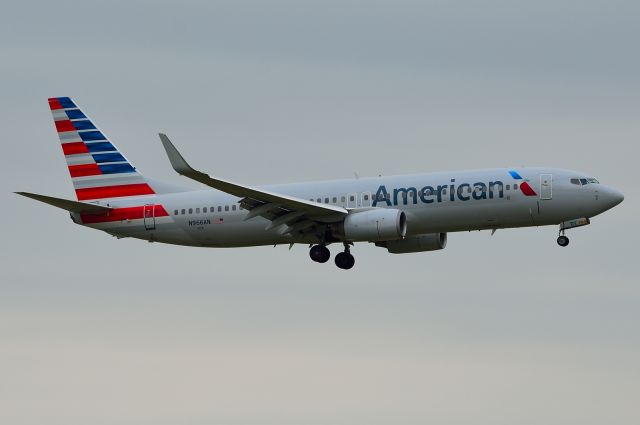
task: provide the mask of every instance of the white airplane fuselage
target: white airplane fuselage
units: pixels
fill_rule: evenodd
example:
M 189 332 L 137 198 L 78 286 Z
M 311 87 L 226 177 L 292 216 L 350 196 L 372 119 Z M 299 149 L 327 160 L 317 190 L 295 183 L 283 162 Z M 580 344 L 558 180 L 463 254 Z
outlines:
M 622 199 L 622 194 L 614 189 L 598 183 L 579 185 L 570 183 L 570 179 L 587 179 L 585 174 L 568 170 L 545 168 L 519 168 L 517 172 L 536 194 L 528 196 L 514 186 L 522 183 L 509 175 L 510 169 L 492 169 L 311 182 L 265 186 L 259 188 L 295 197 L 344 207 L 352 213 L 377 208 L 391 208 L 404 211 L 407 221 L 406 237 L 423 234 L 553 225 L 576 218 L 591 218 L 617 205 Z M 305 243 L 319 243 L 314 234 L 296 238 L 282 232 L 282 226 L 267 229 L 271 221 L 259 216 L 245 221 L 248 211 L 240 208 L 239 203 L 241 199 L 215 190 L 202 190 L 153 195 L 142 201 L 149 208 L 146 217 L 98 223 L 90 223 L 85 225 L 122 237 L 131 237 L 158 242 L 201 247 L 237 247 L 282 244 L 294 242 Z M 114 202 L 120 207 L 141 205 L 141 198 Z M 82 224 L 81 216 L 77 215 L 75 221 Z M 157 213 L 162 208 L 168 215 Z

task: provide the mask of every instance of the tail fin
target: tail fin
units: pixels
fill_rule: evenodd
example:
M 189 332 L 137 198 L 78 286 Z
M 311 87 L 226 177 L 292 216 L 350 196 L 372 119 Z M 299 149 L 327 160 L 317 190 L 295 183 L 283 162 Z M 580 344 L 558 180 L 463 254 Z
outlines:
M 62 148 L 74 186 L 77 198 L 80 201 L 151 195 L 156 194 L 147 181 L 110 141 L 76 105 L 70 98 L 66 97 L 49 98 L 49 103 Z

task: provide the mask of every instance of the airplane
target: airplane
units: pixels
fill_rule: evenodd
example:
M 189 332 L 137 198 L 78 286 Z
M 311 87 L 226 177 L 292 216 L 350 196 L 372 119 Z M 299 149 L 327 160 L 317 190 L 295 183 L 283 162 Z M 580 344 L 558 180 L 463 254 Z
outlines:
M 329 244 L 341 244 L 345 248 L 333 258 L 339 269 L 350 269 L 356 264 L 350 248 L 357 242 L 373 243 L 393 254 L 424 252 L 445 249 L 449 232 L 499 229 L 554 225 L 559 226 L 557 244 L 565 248 L 570 243 L 565 231 L 590 224 L 591 218 L 618 205 L 625 198 L 621 192 L 584 173 L 556 168 L 501 168 L 309 182 L 263 186 L 249 186 L 212 176 L 191 167 L 165 134 L 159 135 L 171 165 L 177 173 L 209 187 L 203 190 L 192 190 L 152 180 L 142 175 L 69 97 L 49 98 L 49 104 L 76 195 L 76 201 L 25 192 L 16 193 L 68 211 L 74 223 L 103 231 L 119 238 L 131 237 L 153 242 L 200 247 L 241 247 L 288 244 L 290 249 L 294 244 L 309 244 L 309 256 L 316 263 L 326 263 L 330 258 Z

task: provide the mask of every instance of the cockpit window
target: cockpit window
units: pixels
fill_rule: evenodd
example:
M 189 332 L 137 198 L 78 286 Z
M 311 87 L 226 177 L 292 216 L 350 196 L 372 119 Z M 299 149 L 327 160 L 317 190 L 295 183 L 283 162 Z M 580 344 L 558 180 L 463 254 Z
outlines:
M 572 184 L 579 185 L 586 185 L 590 183 L 593 183 L 598 184 L 599 182 L 597 179 L 593 178 L 571 178 L 570 181 Z

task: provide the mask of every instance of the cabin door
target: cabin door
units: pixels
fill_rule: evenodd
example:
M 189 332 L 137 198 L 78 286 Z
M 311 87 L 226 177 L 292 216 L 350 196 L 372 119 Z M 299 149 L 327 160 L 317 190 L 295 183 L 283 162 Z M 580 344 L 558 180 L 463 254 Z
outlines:
M 155 205 L 153 204 L 146 204 L 143 208 L 143 215 L 145 230 L 154 230 L 155 228 Z
M 552 200 L 552 184 L 553 180 L 552 178 L 552 174 L 540 174 L 540 200 Z

